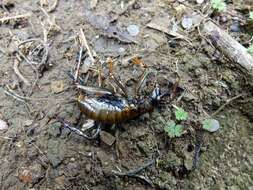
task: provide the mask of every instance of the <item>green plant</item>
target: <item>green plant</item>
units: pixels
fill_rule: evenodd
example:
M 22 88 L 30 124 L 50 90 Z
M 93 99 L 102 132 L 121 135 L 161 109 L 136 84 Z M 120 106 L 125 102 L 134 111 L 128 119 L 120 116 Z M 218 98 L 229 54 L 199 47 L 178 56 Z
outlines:
M 251 11 L 250 10 L 249 15 L 250 20 L 253 20 L 253 11 Z
M 253 54 L 253 44 L 251 44 L 248 48 L 248 52 L 252 54 Z
M 225 10 L 226 8 L 226 3 L 222 0 L 211 0 L 211 4 L 213 9 L 218 10 L 216 11 L 221 12 Z
M 188 116 L 188 113 L 182 108 L 180 108 L 176 106 L 173 107 L 176 109 L 175 112 L 176 119 L 180 121 L 185 120 L 187 120 Z
M 182 135 L 183 131 L 183 126 L 178 124 L 174 124 L 176 123 L 173 121 L 171 121 L 167 123 L 164 128 L 165 132 L 167 133 L 169 137 L 173 138 L 176 137 L 180 137 Z

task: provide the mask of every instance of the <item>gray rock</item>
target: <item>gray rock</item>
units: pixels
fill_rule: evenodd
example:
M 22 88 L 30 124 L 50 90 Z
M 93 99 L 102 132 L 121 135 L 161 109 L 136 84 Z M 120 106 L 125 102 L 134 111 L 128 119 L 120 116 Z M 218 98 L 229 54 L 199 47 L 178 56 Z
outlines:
M 140 31 L 138 26 L 136 25 L 129 25 L 127 28 L 128 33 L 132 36 L 137 36 L 138 35 Z
M 0 131 L 3 130 L 4 130 L 8 129 L 8 125 L 7 122 L 4 121 L 0 119 Z
M 181 23 L 183 28 L 188 30 L 191 29 L 191 28 L 193 24 L 192 18 L 190 17 L 185 16 L 185 18 L 184 16 Z
M 210 132 L 215 132 L 220 128 L 220 124 L 218 120 L 212 119 L 206 119 L 205 121 L 204 119 L 203 125 L 203 129 L 204 129 Z
M 112 146 L 115 141 L 116 140 L 114 136 L 113 137 L 110 133 L 103 131 L 101 131 L 100 134 L 100 138 L 103 143 L 109 146 Z

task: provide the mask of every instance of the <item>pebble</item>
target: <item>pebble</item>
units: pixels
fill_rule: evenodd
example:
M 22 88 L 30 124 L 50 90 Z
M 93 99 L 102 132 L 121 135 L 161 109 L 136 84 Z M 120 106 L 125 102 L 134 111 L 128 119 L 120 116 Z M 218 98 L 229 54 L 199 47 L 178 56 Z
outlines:
M 0 131 L 3 130 L 4 130 L 8 129 L 8 125 L 7 122 L 4 121 L 0 119 Z
M 240 26 L 239 21 L 234 21 L 231 26 L 230 28 L 231 32 L 240 32 L 241 30 L 240 31 Z
M 204 122 L 208 122 L 208 126 L 210 127 L 205 127 L 204 129 L 210 132 L 215 132 L 220 128 L 220 124 L 218 120 L 214 119 L 207 119 L 209 120 L 205 120 Z
M 193 23 L 192 18 L 185 16 L 182 20 L 181 24 L 183 28 L 188 30 L 192 27 Z
M 201 4 L 205 1 L 203 0 L 196 0 L 196 3 Z
M 110 133 L 103 131 L 101 131 L 100 134 L 100 138 L 103 143 L 109 146 L 112 146 L 115 141 L 116 140 L 114 136 L 113 137 Z
M 126 50 L 125 48 L 121 47 L 118 49 L 118 53 L 120 54 L 124 54 Z
M 129 25 L 127 28 L 128 33 L 132 36 L 137 36 L 138 35 L 140 31 L 138 26 L 136 25 Z
M 64 81 L 60 80 L 59 81 L 55 81 L 51 83 L 51 88 L 52 92 L 56 94 L 62 92 L 64 89 Z

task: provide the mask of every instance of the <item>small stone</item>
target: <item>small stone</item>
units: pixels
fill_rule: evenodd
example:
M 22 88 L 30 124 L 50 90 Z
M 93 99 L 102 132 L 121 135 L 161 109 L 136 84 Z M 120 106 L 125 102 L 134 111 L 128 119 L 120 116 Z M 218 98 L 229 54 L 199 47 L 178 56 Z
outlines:
M 198 4 L 201 4 L 205 1 L 203 0 L 196 0 L 197 5 Z
M 223 15 L 220 17 L 221 22 L 223 23 L 227 22 L 228 18 L 227 20 L 227 16 Z
M 121 47 L 118 49 L 118 53 L 121 54 L 122 54 L 126 51 L 125 48 Z
M 188 30 L 192 27 L 193 23 L 192 18 L 191 18 L 187 16 L 185 16 L 182 20 L 182 22 L 181 23 L 183 28 Z
M 56 94 L 62 92 L 64 89 L 64 81 L 62 80 L 58 80 L 60 81 L 55 81 L 51 83 L 51 88 L 52 92 Z
M 231 32 L 240 32 L 241 31 L 239 21 L 234 21 L 231 26 L 230 28 Z
M 8 125 L 7 122 L 4 121 L 0 119 L 0 131 L 3 130 L 4 130 L 8 129 Z
M 87 119 L 85 123 L 83 123 L 82 128 L 83 131 L 87 130 L 88 129 L 89 129 L 95 125 L 95 121 L 91 119 Z
M 203 124 L 203 128 L 208 131 L 211 132 L 216 132 L 220 127 L 219 121 L 215 119 L 208 119 L 204 120 Z
M 24 126 L 28 126 L 32 125 L 33 121 L 34 120 L 27 120 L 24 122 Z
M 104 131 L 101 131 L 100 134 L 100 138 L 103 143 L 109 146 L 112 146 L 115 141 L 116 140 L 114 136 L 111 135 L 111 134 Z
M 137 36 L 138 35 L 140 31 L 138 26 L 136 25 L 129 25 L 127 28 L 128 33 L 132 36 Z

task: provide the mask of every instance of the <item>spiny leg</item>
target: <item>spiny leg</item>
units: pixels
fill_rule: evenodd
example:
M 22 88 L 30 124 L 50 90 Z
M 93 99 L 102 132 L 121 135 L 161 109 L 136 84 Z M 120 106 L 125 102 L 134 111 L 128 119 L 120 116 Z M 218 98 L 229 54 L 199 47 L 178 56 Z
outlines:
M 139 93 L 142 86 L 145 81 L 146 78 L 150 72 L 146 69 L 145 69 L 141 75 L 140 76 L 139 78 L 138 76 L 139 80 L 139 81 L 136 86 L 135 95 L 137 96 Z
M 139 65 L 143 68 L 144 68 L 143 72 L 142 73 L 138 78 L 139 79 L 137 85 L 136 84 L 135 95 L 137 96 L 143 84 L 144 83 L 147 76 L 149 74 L 148 67 L 137 55 L 136 57 L 134 57 L 131 61 L 132 64 Z
M 62 123 L 64 127 L 68 129 L 72 132 L 82 137 L 90 140 L 95 139 L 97 138 L 100 133 L 101 129 L 101 123 L 98 124 L 90 127 L 85 130 L 84 132 L 72 126 L 71 125 L 70 123 L 61 118 L 57 118 L 58 121 Z M 96 130 L 91 136 L 85 133 L 88 132 L 93 129 L 94 127 Z
M 113 60 L 110 58 L 109 57 L 107 61 L 109 68 L 109 75 L 110 77 L 115 83 L 122 91 L 125 97 L 128 97 L 127 91 L 125 87 L 123 85 L 121 81 L 117 78 L 115 76 L 113 73 Z

